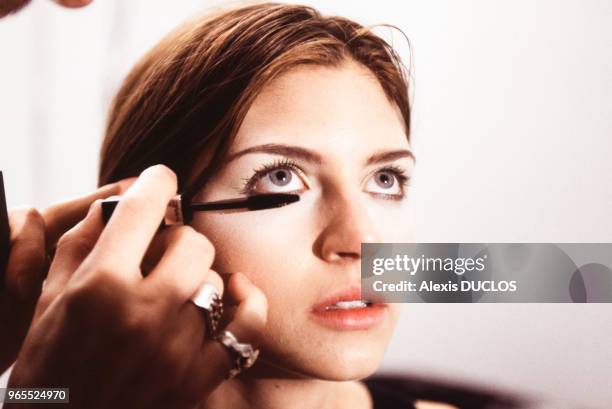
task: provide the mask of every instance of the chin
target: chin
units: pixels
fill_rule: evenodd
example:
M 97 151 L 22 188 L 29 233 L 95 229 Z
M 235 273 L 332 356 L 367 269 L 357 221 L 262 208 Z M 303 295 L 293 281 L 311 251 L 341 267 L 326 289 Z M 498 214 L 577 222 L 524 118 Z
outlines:
M 249 371 L 252 375 L 267 376 L 279 376 L 280 373 L 284 373 L 286 377 L 306 379 L 317 379 L 331 381 L 351 381 L 365 378 L 371 375 L 378 369 L 384 350 L 384 346 L 378 345 L 356 344 L 349 347 L 345 344 L 343 348 L 333 348 L 329 344 L 324 348 L 312 349 L 312 345 L 301 350 L 295 350 L 291 352 L 274 353 L 269 350 L 265 351 L 259 363 L 254 366 L 253 370 Z M 312 352 L 305 354 L 308 349 Z
M 379 347 L 358 345 L 348 348 L 345 347 L 336 351 L 331 349 L 326 357 L 319 356 L 311 361 L 306 371 L 315 377 L 322 379 L 333 381 L 346 381 L 362 379 L 372 375 L 379 367 L 384 349 Z
M 286 376 L 298 378 L 310 378 L 333 381 L 348 381 L 366 378 L 376 372 L 384 355 L 390 337 L 393 331 L 396 315 L 394 310 L 385 324 L 367 331 L 333 331 L 307 320 L 299 324 L 294 321 L 269 328 L 270 336 L 262 347 L 263 356 L 266 363 L 274 373 L 284 372 Z
M 363 379 L 373 374 L 378 369 L 380 362 L 371 358 L 367 361 L 362 361 L 342 362 L 335 365 L 326 365 L 318 370 L 319 378 L 334 381 L 349 381 Z

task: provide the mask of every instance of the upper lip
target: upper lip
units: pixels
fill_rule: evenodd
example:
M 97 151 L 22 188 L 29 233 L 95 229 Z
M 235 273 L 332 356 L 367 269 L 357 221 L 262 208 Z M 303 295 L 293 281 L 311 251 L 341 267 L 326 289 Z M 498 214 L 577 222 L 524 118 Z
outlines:
M 361 301 L 361 290 L 360 286 L 352 285 L 336 291 L 327 296 L 319 302 L 313 306 L 312 311 L 324 311 L 326 307 L 330 306 L 342 301 Z

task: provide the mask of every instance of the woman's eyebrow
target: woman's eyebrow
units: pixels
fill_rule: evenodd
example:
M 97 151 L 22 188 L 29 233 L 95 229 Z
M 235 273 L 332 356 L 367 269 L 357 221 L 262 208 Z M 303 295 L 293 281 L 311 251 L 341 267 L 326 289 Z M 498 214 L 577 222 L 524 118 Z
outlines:
M 264 144 L 262 145 L 254 146 L 229 155 L 226 164 L 244 155 L 252 153 L 266 153 L 279 155 L 298 158 L 315 164 L 322 164 L 323 160 L 319 154 L 313 151 L 301 147 L 279 144 Z
M 232 154 L 228 158 L 226 164 L 244 155 L 254 153 L 266 153 L 298 158 L 311 163 L 319 165 L 323 163 L 322 156 L 311 150 L 302 147 L 280 144 L 264 144 L 247 148 Z M 388 162 L 403 158 L 410 158 L 416 162 L 415 155 L 409 150 L 403 149 L 401 150 L 384 151 L 375 154 L 369 157 L 366 162 L 366 166 L 382 162 Z
M 373 155 L 368 158 L 366 162 L 366 166 L 382 162 L 389 162 L 403 158 L 411 158 L 416 163 L 416 159 L 414 155 L 411 151 L 406 149 L 401 150 L 397 150 L 380 152 Z

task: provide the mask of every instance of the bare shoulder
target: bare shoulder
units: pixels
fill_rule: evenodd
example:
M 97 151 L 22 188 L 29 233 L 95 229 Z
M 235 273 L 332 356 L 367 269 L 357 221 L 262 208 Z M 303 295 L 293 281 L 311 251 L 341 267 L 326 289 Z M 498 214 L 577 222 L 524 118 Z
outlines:
M 427 401 L 420 400 L 415 402 L 415 408 L 418 409 L 459 409 L 456 406 L 445 403 L 443 403 L 428 401 Z

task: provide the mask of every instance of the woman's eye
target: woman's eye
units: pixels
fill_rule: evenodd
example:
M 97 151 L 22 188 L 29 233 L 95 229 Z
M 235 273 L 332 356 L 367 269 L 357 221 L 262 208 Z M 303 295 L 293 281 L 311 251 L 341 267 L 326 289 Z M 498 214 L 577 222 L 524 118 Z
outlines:
M 395 172 L 388 170 L 381 170 L 374 173 L 369 179 L 366 184 L 365 189 L 367 192 L 387 195 L 400 196 L 403 194 L 402 183 L 398 179 L 398 177 Z
M 305 185 L 302 181 L 299 175 L 297 175 L 295 170 L 288 168 L 278 168 L 269 171 L 261 175 L 252 187 L 253 193 L 277 193 L 299 191 L 304 189 Z

